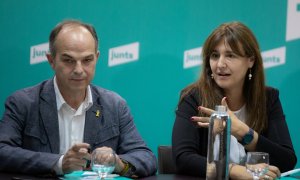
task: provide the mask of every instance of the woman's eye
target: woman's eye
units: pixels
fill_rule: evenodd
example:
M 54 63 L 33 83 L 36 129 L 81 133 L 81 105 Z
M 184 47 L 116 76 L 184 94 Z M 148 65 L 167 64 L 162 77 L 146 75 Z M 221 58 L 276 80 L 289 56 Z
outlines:
M 220 55 L 216 53 L 212 53 L 210 56 L 211 59 L 217 59 L 219 56 Z
M 229 59 L 233 59 L 237 57 L 238 56 L 233 53 L 230 53 L 225 56 Z
M 228 56 L 229 58 L 233 58 L 235 56 L 233 54 L 229 54 Z

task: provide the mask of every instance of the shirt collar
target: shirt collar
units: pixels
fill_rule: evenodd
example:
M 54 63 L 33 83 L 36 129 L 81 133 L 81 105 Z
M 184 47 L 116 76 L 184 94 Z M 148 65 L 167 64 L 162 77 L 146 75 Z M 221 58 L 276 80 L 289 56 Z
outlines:
M 58 112 L 64 104 L 67 104 L 60 92 L 60 90 L 58 88 L 56 77 L 55 75 L 54 78 L 54 89 L 56 97 L 57 107 Z M 83 108 L 86 110 L 88 110 L 93 104 L 92 95 L 90 85 L 88 85 L 87 88 L 87 96 L 86 96 L 84 101 L 83 102 L 83 106 L 84 104 Z

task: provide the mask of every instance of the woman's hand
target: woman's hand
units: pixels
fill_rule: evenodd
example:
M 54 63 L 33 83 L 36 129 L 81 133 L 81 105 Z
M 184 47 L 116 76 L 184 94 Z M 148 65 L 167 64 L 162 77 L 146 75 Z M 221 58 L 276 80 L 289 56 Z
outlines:
M 236 116 L 230 109 L 227 104 L 226 97 L 223 97 L 221 101 L 221 103 L 222 105 L 227 107 L 227 113 L 229 114 L 231 121 L 231 134 L 237 138 L 239 140 L 249 131 L 249 127 L 243 121 L 239 120 Z
M 224 97 L 221 102 L 222 105 L 227 107 L 227 111 L 230 117 L 231 121 L 231 134 L 234 136 L 239 140 L 249 131 L 249 127 L 235 116 L 235 114 L 229 109 L 226 101 L 226 97 Z M 198 127 L 202 127 L 207 128 L 209 125 L 209 121 L 210 117 L 214 112 L 214 110 L 201 106 L 200 107 L 199 105 L 198 110 L 207 115 L 206 117 L 201 117 L 195 116 L 191 117 L 191 121 L 195 123 Z
M 270 164 L 268 172 L 261 178 L 264 180 L 270 180 L 278 178 L 281 176 L 281 173 L 278 167 L 274 166 L 271 166 Z
M 195 123 L 198 127 L 202 127 L 207 128 L 209 125 L 209 120 L 212 113 L 213 115 L 214 111 L 214 110 L 201 106 L 199 106 L 198 109 L 200 111 L 203 113 L 209 115 L 205 117 L 192 116 L 191 119 L 191 121 Z
M 197 124 L 197 126 L 201 127 L 205 127 L 207 128 L 209 124 L 209 121 L 210 117 L 215 111 L 211 109 L 201 106 L 199 106 L 198 109 L 200 111 L 204 114 L 208 115 L 204 117 L 193 116 L 192 115 L 191 120 Z M 238 119 L 235 115 L 228 107 L 226 101 L 226 97 L 224 97 L 221 102 L 222 105 L 227 107 L 228 113 L 231 119 L 231 124 L 232 128 L 236 126 L 235 124 L 237 124 L 244 123 Z M 235 128 L 233 129 L 237 129 L 239 128 Z
M 251 180 L 253 179 L 252 175 L 248 172 L 247 171 L 246 167 L 244 166 L 239 165 L 235 164 L 230 164 L 229 167 L 230 171 L 229 172 L 230 179 L 247 179 Z M 259 179 L 264 180 L 272 180 L 280 177 L 280 174 L 281 176 L 279 169 L 275 166 L 271 166 L 270 164 L 268 172 Z

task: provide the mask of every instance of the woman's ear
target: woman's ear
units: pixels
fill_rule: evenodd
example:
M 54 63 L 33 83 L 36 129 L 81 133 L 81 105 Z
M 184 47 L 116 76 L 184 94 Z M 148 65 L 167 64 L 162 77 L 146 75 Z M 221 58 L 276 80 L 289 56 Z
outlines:
M 249 67 L 250 68 L 252 68 L 255 62 L 255 58 L 253 56 L 249 58 L 248 57 Z

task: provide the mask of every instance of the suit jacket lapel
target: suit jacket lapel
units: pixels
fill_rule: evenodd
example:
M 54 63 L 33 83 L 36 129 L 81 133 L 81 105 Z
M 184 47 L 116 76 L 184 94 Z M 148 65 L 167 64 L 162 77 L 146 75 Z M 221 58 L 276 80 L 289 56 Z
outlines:
M 103 117 L 103 109 L 100 103 L 100 97 L 91 86 L 92 95 L 93 101 L 93 105 L 86 113 L 85 123 L 84 134 L 84 142 L 90 144 L 92 148 L 93 146 L 93 145 L 97 136 L 97 132 L 99 131 L 101 123 L 100 123 Z
M 53 80 L 48 80 L 45 84 L 43 89 L 41 93 L 40 110 L 41 119 L 42 119 L 45 128 L 46 134 L 49 140 L 51 151 L 53 153 L 59 154 L 60 141 L 59 140 L 59 132 L 58 117 L 56 99 L 54 88 Z

